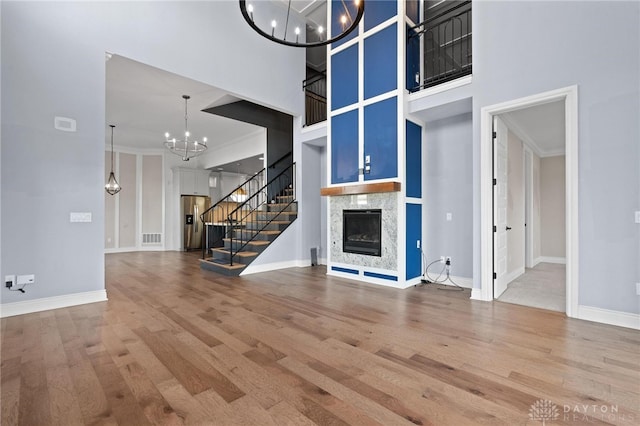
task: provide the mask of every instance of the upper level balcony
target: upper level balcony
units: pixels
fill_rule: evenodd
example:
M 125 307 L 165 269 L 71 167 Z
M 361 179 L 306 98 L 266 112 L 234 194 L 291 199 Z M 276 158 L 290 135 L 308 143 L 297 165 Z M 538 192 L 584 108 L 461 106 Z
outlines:
M 442 1 L 440 2 L 425 2 L 424 21 L 413 27 L 408 29 L 407 54 L 407 90 L 414 92 L 454 80 L 472 73 L 472 21 L 471 17 L 472 1 Z

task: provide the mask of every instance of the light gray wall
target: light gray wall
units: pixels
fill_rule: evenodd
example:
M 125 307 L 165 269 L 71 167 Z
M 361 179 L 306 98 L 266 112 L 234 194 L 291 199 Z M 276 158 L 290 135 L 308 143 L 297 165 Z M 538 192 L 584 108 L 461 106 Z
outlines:
M 507 232 L 507 245 L 508 249 L 507 272 L 510 274 L 520 270 L 524 273 L 525 259 L 525 213 L 524 208 L 525 204 L 524 167 L 524 149 L 522 141 L 509 130 L 508 135 L 507 162 L 508 166 L 507 175 L 507 225 L 512 229 Z
M 322 155 L 325 148 L 302 143 L 302 163 L 298 165 L 302 168 L 304 178 L 300 183 L 297 195 L 301 207 L 302 223 L 303 232 L 301 236 L 300 259 L 310 259 L 310 249 L 314 247 L 318 248 L 322 246 L 322 229 L 321 225 L 322 209 L 322 202 L 320 194 L 320 189 L 322 186 Z M 320 251 L 317 257 L 321 257 Z
M 3 2 L 1 8 L 2 162 L 1 166 L 2 268 L 0 275 L 36 273 L 36 284 L 28 288 L 26 294 L 0 290 L 4 303 L 104 289 L 104 218 L 105 64 L 105 52 L 111 52 L 224 89 L 254 101 L 297 115 L 303 110 L 304 102 L 298 83 L 304 79 L 304 50 L 285 48 L 260 37 L 244 22 L 235 1 L 205 2 Z M 52 128 L 55 115 L 75 118 L 78 124 L 77 133 L 67 133 Z M 93 223 L 69 223 L 69 212 L 92 212 Z
M 638 268 L 640 229 L 633 221 L 633 213 L 640 205 L 640 128 L 637 123 L 640 110 L 638 76 L 640 72 L 640 43 L 638 29 L 640 25 L 640 2 L 574 2 L 474 1 L 473 18 L 473 55 L 474 115 L 479 118 L 481 107 L 576 84 L 578 88 L 579 156 L 579 304 L 617 311 L 639 313 L 640 309 L 634 283 L 640 280 Z M 480 121 L 476 120 L 473 133 L 474 195 L 474 287 L 480 287 Z M 617 258 L 615 269 L 602 260 L 608 258 Z
M 423 146 L 423 190 L 426 201 L 423 211 L 423 245 L 428 263 L 442 256 L 452 256 L 451 275 L 472 278 L 472 246 L 470 237 L 473 233 L 472 224 L 472 169 L 472 117 L 469 113 L 431 122 L 426 124 Z M 452 213 L 452 221 L 446 221 L 446 213 Z
M 565 156 L 543 157 L 540 162 L 541 228 L 541 256 L 546 257 L 551 257 L 566 258 L 566 244 L 565 237 L 566 233 L 565 216 Z

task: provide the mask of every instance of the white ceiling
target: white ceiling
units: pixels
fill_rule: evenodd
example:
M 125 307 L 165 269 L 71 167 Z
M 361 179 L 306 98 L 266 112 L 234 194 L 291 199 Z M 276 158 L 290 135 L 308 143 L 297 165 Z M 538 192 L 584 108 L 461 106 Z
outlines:
M 543 157 L 563 154 L 565 151 L 565 118 L 564 101 L 556 101 L 519 110 L 507 113 L 501 115 L 507 125 L 515 134 L 532 148 L 537 155 Z
M 184 106 L 183 93 L 192 97 L 188 102 L 188 123 L 191 134 L 199 140 L 205 135 L 208 139 L 208 149 L 212 149 L 253 133 L 260 129 L 257 126 L 200 111 L 214 104 L 227 103 L 238 99 L 220 89 L 113 54 L 106 64 L 106 125 L 112 124 L 116 126 L 114 133 L 114 146 L 138 149 L 164 149 L 164 133 L 168 132 L 177 137 L 184 132 Z M 110 143 L 110 130 L 106 128 L 106 144 Z

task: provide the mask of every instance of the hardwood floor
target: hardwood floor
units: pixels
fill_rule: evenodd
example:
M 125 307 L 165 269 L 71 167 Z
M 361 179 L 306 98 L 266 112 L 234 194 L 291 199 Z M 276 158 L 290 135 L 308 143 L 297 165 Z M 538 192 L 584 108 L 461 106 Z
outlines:
M 640 331 L 564 318 L 564 314 L 509 304 L 470 301 L 468 292 L 450 292 L 431 287 L 397 290 L 325 276 L 324 268 L 298 268 L 237 278 L 224 277 L 199 269 L 197 255 L 172 252 L 108 254 L 106 260 L 108 302 L 104 302 L 2 319 L 1 425 L 157 424 L 180 425 L 386 425 L 543 424 L 620 424 L 637 425 L 640 421 Z

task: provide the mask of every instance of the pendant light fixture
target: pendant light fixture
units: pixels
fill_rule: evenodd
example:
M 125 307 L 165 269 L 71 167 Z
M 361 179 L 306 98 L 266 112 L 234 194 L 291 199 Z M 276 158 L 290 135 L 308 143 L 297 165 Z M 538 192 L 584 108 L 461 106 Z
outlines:
M 111 128 L 111 169 L 108 180 L 105 186 L 106 192 L 111 195 L 114 195 L 120 191 L 122 187 L 118 183 L 115 176 L 113 169 L 113 160 L 114 156 L 113 143 L 113 136 L 115 125 L 109 125 Z
M 172 153 L 181 157 L 183 161 L 189 161 L 190 158 L 193 158 L 203 153 L 207 148 L 207 138 L 203 137 L 201 143 L 197 140 L 190 140 L 190 133 L 188 129 L 188 120 L 187 103 L 190 98 L 187 94 L 182 96 L 185 101 L 185 113 L 184 120 L 185 124 L 184 139 L 171 138 L 169 132 L 165 133 L 165 140 L 164 145 Z
M 358 27 L 360 21 L 363 15 L 365 0 L 344 0 L 331 2 L 332 14 L 337 21 L 333 22 L 331 34 L 326 31 L 327 26 L 324 17 L 321 23 L 316 19 L 318 15 L 314 11 L 322 6 L 326 7 L 331 0 L 313 2 L 298 2 L 292 13 L 292 1 L 289 0 L 287 8 L 281 7 L 284 0 L 260 1 L 255 1 L 256 7 L 249 0 L 239 0 L 240 11 L 246 22 L 260 35 L 276 43 L 296 47 L 311 47 L 324 46 L 341 40 Z M 301 27 L 290 28 L 289 23 L 295 17 L 305 19 L 305 41 L 300 41 Z M 296 10 L 301 4 L 306 6 L 300 10 Z

